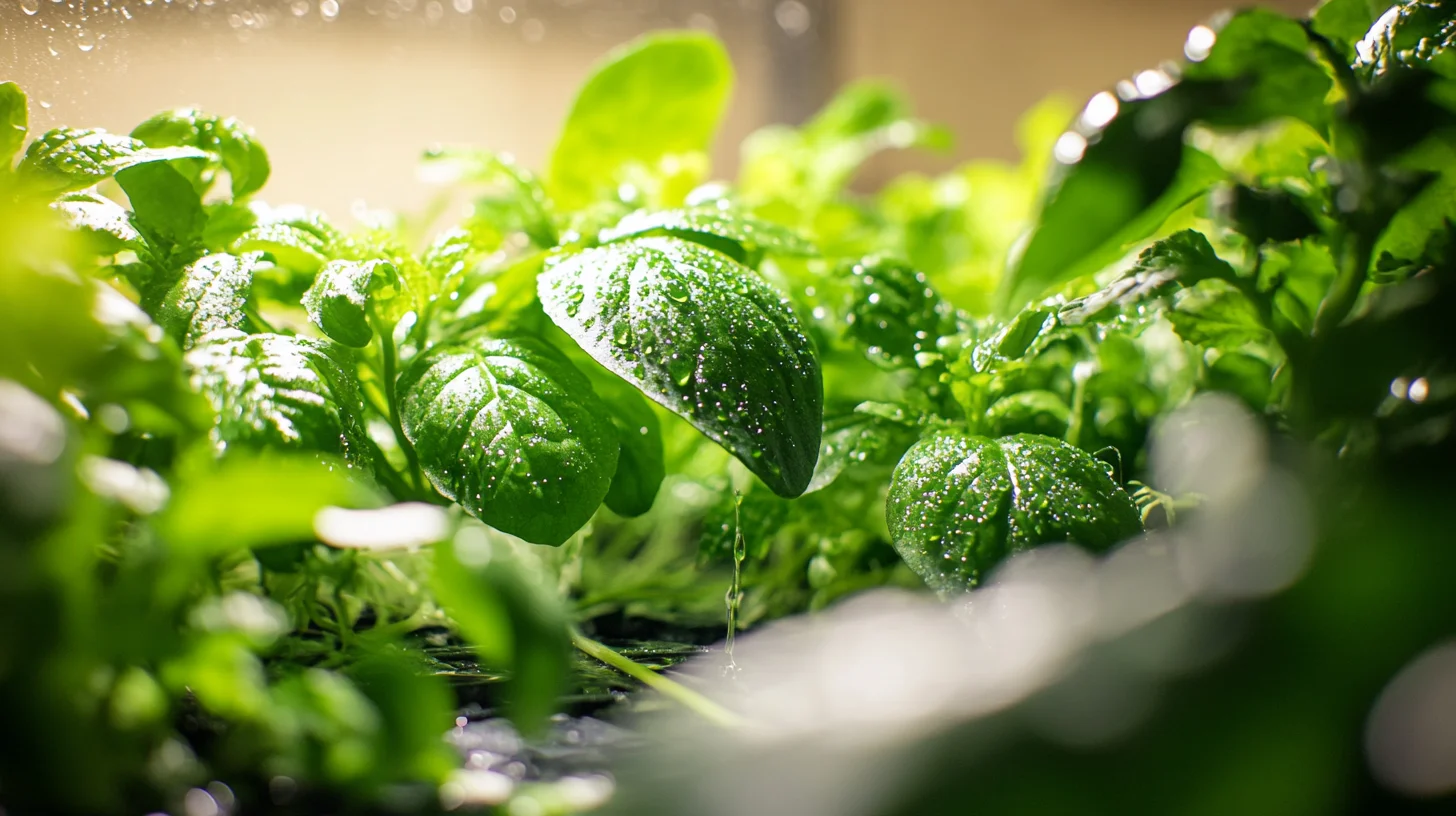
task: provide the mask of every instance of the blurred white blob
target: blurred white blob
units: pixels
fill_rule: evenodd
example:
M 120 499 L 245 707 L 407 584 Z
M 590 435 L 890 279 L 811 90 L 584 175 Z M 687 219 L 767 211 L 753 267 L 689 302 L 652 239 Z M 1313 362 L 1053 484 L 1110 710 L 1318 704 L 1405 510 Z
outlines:
M 291 625 L 287 613 L 277 603 L 249 592 L 237 591 L 218 597 L 208 599 L 193 610 L 190 617 L 191 624 L 198 629 L 210 632 L 233 632 L 242 634 L 257 644 L 266 645 L 290 629 Z
M 1184 52 L 1187 59 L 1191 62 L 1201 62 L 1209 57 L 1217 39 L 1217 33 L 1207 25 L 1198 25 L 1190 30 L 1185 43 Z
M 0 465 L 7 459 L 17 460 L 26 464 L 42 466 L 54 463 L 65 449 L 66 431 L 63 419 L 46 401 L 14 382 L 0 380 Z
M 321 541 L 334 547 L 373 550 L 413 549 L 442 540 L 449 534 L 450 526 L 446 513 L 439 507 L 422 503 L 401 503 L 386 508 L 370 510 L 354 510 L 335 507 L 324 508 L 316 514 L 314 522 L 315 532 Z
M 1245 408 L 1231 397 L 1208 393 L 1197 398 L 1185 408 L 1164 419 L 1154 431 L 1154 443 L 1150 458 L 1154 478 L 1159 488 L 1174 495 L 1197 494 L 1214 504 L 1226 503 L 1246 491 L 1263 471 L 1266 452 L 1263 434 Z
M 452 772 L 448 780 L 441 785 L 439 791 L 440 804 L 443 809 L 449 811 L 464 807 L 477 808 L 502 804 L 509 800 L 514 789 L 514 782 L 511 777 L 495 771 L 474 769 L 460 769 Z
M 149 515 L 161 509 L 169 498 L 169 490 L 165 481 L 151 469 L 139 469 L 128 463 L 112 459 L 89 455 L 82 459 L 78 469 L 81 479 L 93 493 L 118 502 L 139 515 Z
M 1405 795 L 1421 797 L 1439 796 L 1456 791 L 1456 641 L 1448 641 L 1427 651 L 1401 670 L 1380 695 L 1370 715 L 1366 730 L 1365 747 L 1371 770 L 1377 779 L 1391 789 Z

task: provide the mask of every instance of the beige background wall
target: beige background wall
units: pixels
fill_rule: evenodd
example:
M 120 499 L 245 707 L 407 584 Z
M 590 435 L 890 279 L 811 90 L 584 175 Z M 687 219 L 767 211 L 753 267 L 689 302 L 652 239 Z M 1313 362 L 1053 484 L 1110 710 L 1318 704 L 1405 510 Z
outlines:
M 648 28 L 692 25 L 716 29 L 728 44 L 739 70 L 739 89 L 716 159 L 725 175 L 733 170 L 736 143 L 751 129 L 775 118 L 796 117 L 839 81 L 866 76 L 890 77 L 907 90 L 924 117 L 950 125 L 959 138 L 954 156 L 896 156 L 875 163 L 860 181 L 869 187 L 901 168 L 935 169 L 967 156 L 1012 156 L 1014 120 L 1028 105 L 1049 92 L 1062 91 L 1080 99 L 1141 68 L 1178 55 L 1186 30 L 1226 4 L 1221 0 L 809 0 L 788 8 L 778 0 L 170 0 L 0 0 L 0 78 L 17 79 L 32 93 L 37 127 L 66 123 L 126 130 L 156 109 L 193 104 L 237 116 L 255 127 L 275 160 L 267 198 L 311 204 L 343 216 L 355 200 L 395 207 L 420 206 L 429 192 L 415 180 L 415 159 L 429 143 L 472 143 L 509 151 L 536 166 L 543 161 L 575 87 L 592 62 L 614 44 Z M 1272 5 L 1300 11 L 1310 0 L 1279 0 Z M 809 12 L 809 29 L 791 37 L 804 19 L 799 10 Z

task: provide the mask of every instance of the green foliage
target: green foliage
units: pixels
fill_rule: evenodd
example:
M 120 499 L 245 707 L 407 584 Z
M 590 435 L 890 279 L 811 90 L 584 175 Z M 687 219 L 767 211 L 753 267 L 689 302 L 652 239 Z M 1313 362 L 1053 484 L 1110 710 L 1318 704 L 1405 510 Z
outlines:
M 570 643 L 599 658 L 615 634 L 703 638 L 815 609 L 882 584 L 963 593 L 1018 551 L 1064 542 L 1101 552 L 1149 528 L 1198 518 L 1197 497 L 1165 494 L 1145 451 L 1149 430 L 1202 391 L 1226 391 L 1320 457 L 1403 484 L 1446 479 L 1456 418 L 1449 357 L 1453 270 L 1450 28 L 1444 3 L 1406 3 L 1387 13 L 1361 0 L 1329 0 L 1308 26 L 1266 11 L 1241 12 L 1194 30 L 1181 70 L 1148 70 L 1092 98 L 1079 113 L 1053 100 L 1023 121 L 1021 163 L 975 161 L 938 176 L 905 175 L 871 196 L 848 189 L 860 165 L 880 150 L 943 146 L 946 138 L 883 83 L 853 84 L 802 127 L 770 126 L 747 139 L 737 181 L 701 185 L 733 78 L 723 47 L 705 34 L 659 33 L 612 53 L 582 87 L 542 179 L 504 154 L 469 147 L 430 151 L 427 172 L 471 201 L 459 224 L 405 216 L 351 228 L 320 213 L 257 201 L 270 171 L 266 150 L 242 123 L 189 109 L 160 113 L 125 136 L 61 127 L 30 141 L 25 94 L 0 82 L 0 615 L 37 623 L 5 632 L 0 651 L 0 717 L 21 743 L 53 746 L 0 769 L 6 808 L 86 812 L 167 808 L 205 778 L 247 786 L 282 774 L 347 802 L 394 801 L 402 783 L 439 783 L 453 766 L 440 741 L 453 701 L 441 675 L 469 676 L 483 699 L 533 729 L 575 691 Z M 69 785 L 53 767 L 88 767 L 88 785 Z

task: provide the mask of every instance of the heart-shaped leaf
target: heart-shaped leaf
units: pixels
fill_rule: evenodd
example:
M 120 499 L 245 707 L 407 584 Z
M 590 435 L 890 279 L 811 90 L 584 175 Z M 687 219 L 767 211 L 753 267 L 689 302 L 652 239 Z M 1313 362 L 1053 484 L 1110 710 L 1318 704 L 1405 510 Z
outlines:
M 893 474 L 887 501 L 887 521 L 897 550 L 908 565 L 931 587 L 945 593 L 973 588 L 991 569 L 1008 555 L 1043 544 L 1069 541 L 1100 551 L 1141 531 L 1140 516 L 1131 498 L 1109 476 L 1101 464 L 1083 451 L 1053 438 L 1022 434 L 996 440 L 957 432 L 941 432 L 921 440 L 907 452 Z
M 403 429 L 430 480 L 439 491 L 491 526 L 536 544 L 560 545 L 589 520 L 607 493 L 618 459 L 618 436 L 605 407 L 586 379 L 560 352 L 533 338 L 499 339 L 478 335 L 434 348 L 411 361 L 398 381 Z
M 779 495 L 793 497 L 803 493 L 813 476 L 821 436 L 823 392 L 820 367 L 810 342 L 783 297 L 754 274 L 719 252 L 672 237 L 647 237 L 587 250 L 542 273 L 537 282 L 545 313 L 595 359 L 730 451 Z

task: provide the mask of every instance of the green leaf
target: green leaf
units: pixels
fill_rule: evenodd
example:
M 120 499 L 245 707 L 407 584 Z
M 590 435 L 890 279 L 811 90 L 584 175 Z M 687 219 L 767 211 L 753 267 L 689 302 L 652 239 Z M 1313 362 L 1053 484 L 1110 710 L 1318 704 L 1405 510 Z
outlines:
M 733 70 L 723 46 L 711 35 L 693 32 L 671 32 L 649 35 L 610 53 L 577 95 L 551 158 L 547 187 L 556 204 L 567 210 L 579 210 L 616 188 L 631 165 L 650 168 L 669 155 L 706 152 L 719 125 L 733 82 Z
M 620 446 L 618 462 L 605 503 L 613 512 L 626 517 L 640 516 L 651 509 L 666 473 L 661 426 L 657 414 L 643 394 L 634 387 L 588 360 L 591 368 L 596 368 L 599 374 L 584 366 L 595 390 L 609 409 L 611 420 L 616 429 Z
M 1179 292 L 1174 298 L 1174 310 L 1168 313 L 1168 317 L 1178 335 L 1186 341 L 1199 346 L 1232 350 L 1254 342 L 1266 340 L 1270 335 L 1254 307 L 1243 294 L 1230 286 L 1209 282 Z
M 1406 67 L 1426 68 L 1448 78 L 1456 78 L 1456 4 L 1448 0 L 1408 0 L 1392 7 L 1375 22 L 1357 45 L 1355 68 L 1370 77 L 1380 77 L 1395 68 Z
M 1356 56 L 1355 46 L 1366 34 L 1375 22 L 1389 6 L 1388 0 L 1323 0 L 1310 16 L 1315 31 L 1335 43 L 1345 55 L 1347 61 L 1353 61 Z
M 539 731 L 556 708 L 558 695 L 565 691 L 570 672 L 570 640 L 567 616 L 558 595 L 525 569 L 506 543 L 495 539 L 484 528 L 467 526 L 452 540 L 436 546 L 431 585 L 437 599 L 489 667 L 509 670 L 508 708 L 516 725 L 530 734 Z
M 0 82 L 0 173 L 8 172 L 15 157 L 23 145 L 28 132 L 28 102 L 26 94 L 15 82 Z
M 774 223 L 716 206 L 655 211 L 639 211 L 627 216 L 615 226 L 600 233 L 599 240 L 606 243 L 648 234 L 666 234 L 705 245 L 723 252 L 741 263 L 760 253 L 784 256 L 804 256 L 816 254 L 810 243 L 793 231 Z
M 915 366 L 917 355 L 934 352 L 937 339 L 956 330 L 956 312 L 931 286 L 925 274 L 904 264 L 878 257 L 870 257 L 853 264 L 849 276 L 849 302 L 846 315 L 846 335 L 865 346 L 871 359 L 891 367 Z
M 886 512 L 895 547 L 907 564 L 934 589 L 947 593 L 973 588 L 1006 556 L 1044 544 L 1070 541 L 1094 550 L 1103 550 L 1142 531 L 1140 517 L 1133 501 L 1109 476 L 1103 465 L 1081 450 L 1049 437 L 1023 434 L 996 440 L 955 432 L 944 432 L 925 438 L 910 449 L 895 470 L 889 490 Z
M 217 330 L 185 356 L 194 387 L 208 398 L 218 416 L 211 436 L 220 447 L 301 449 L 340 454 L 350 461 L 367 461 L 367 439 L 359 413 L 362 403 L 347 355 L 335 345 L 307 338 L 268 334 L 245 335 L 238 330 Z
M 568 258 L 538 277 L 539 294 L 546 313 L 595 360 L 689 422 L 742 461 L 780 496 L 792 497 L 803 493 L 812 477 L 821 437 L 823 390 L 819 364 L 811 344 L 783 297 L 751 272 L 720 253 L 675 237 L 648 237 L 591 249 Z
M 1065 438 L 1070 422 L 1070 409 L 1060 395 L 1046 390 L 1028 390 L 1006 396 L 994 402 L 986 412 L 985 422 L 992 436 L 999 437 L 1021 434 L 1034 434 L 1055 438 Z
M 1056 165 L 1035 226 L 1001 284 L 1002 310 L 1016 310 L 1053 287 L 1095 271 L 1116 259 L 1127 245 L 1152 233 L 1169 215 L 1209 189 L 1224 174 L 1215 161 L 1201 152 L 1184 146 L 1183 133 L 1196 114 L 1226 100 L 1227 87 L 1186 81 L 1154 96 L 1123 100 L 1107 92 L 1094 96 L 1073 127 L 1057 142 Z
M 390 301 L 398 294 L 400 283 L 398 273 L 388 261 L 374 260 L 365 262 L 347 261 L 332 261 L 321 270 L 302 300 L 310 320 L 328 336 L 338 342 L 355 348 L 367 346 L 374 334 L 370 321 L 370 310 Z
M 378 742 L 381 755 L 372 776 L 375 782 L 393 779 L 414 784 L 424 779 L 441 783 L 458 764 L 458 757 L 440 737 L 441 731 L 455 721 L 455 696 L 445 679 L 430 672 L 418 653 L 394 645 L 373 652 L 347 668 L 346 674 L 375 706 L 380 716 L 381 732 Z
M 30 185 L 59 193 L 91 186 L 125 169 L 148 163 L 204 158 L 205 154 L 193 148 L 148 148 L 138 140 L 97 129 L 78 130 L 69 128 L 59 128 L 50 131 L 31 143 L 17 168 L 17 174 Z
M 501 195 L 477 199 L 473 205 L 476 218 L 485 217 L 498 232 L 524 232 L 539 249 L 550 249 L 558 243 L 549 200 L 543 186 L 531 172 L 517 163 L 511 155 L 471 149 L 434 149 L 425 154 L 424 163 L 432 181 L 471 182 L 501 188 Z
M 1229 188 L 1221 188 L 1213 198 L 1215 219 L 1231 227 L 1256 246 L 1271 242 L 1287 242 L 1299 240 L 1318 233 L 1320 229 L 1297 198 L 1283 189 L 1265 189 L 1236 184 Z
M 230 179 L 231 197 L 238 200 L 262 188 L 270 173 L 270 164 L 266 153 L 248 128 L 233 118 L 224 119 L 192 109 L 178 109 L 157 114 L 136 127 L 130 135 L 150 147 L 191 147 L 202 151 L 207 157 L 205 168 L 197 177 L 199 191 L 204 191 L 212 185 L 214 171 L 219 167 L 226 170 Z
M 879 403 L 863 403 L 848 414 L 827 418 L 816 469 L 806 493 L 811 493 L 829 486 L 848 468 L 860 464 L 886 465 L 897 461 L 916 439 L 918 429 L 905 410 L 896 406 Z
M 132 208 L 134 223 L 152 246 L 161 248 L 186 247 L 194 244 L 200 239 L 207 218 L 200 196 L 191 184 L 170 162 L 150 162 L 122 169 L 116 173 L 116 180 L 126 193 Z
M 112 200 L 93 193 L 78 192 L 69 194 L 52 206 L 64 215 L 71 228 L 92 236 L 97 239 L 98 250 L 103 254 L 112 254 L 139 245 L 143 238 L 132 222 L 127 210 Z
M 351 254 L 352 248 L 346 236 L 318 212 L 290 207 L 265 212 L 259 219 L 258 225 L 246 232 L 235 241 L 232 248 L 234 252 L 262 251 L 271 256 L 278 265 L 304 275 L 314 276 L 327 261 Z
M 1266 9 L 1251 9 L 1235 14 L 1218 27 L 1211 48 L 1195 51 L 1190 45 L 1184 76 L 1191 80 L 1239 80 L 1243 85 L 1238 103 L 1200 112 L 1212 124 L 1231 126 L 1248 126 L 1281 116 L 1297 117 L 1322 133 L 1326 130 L 1330 117 L 1330 109 L 1325 102 L 1333 81 L 1327 72 L 1311 55 L 1311 43 L 1302 25 L 1293 19 Z
M 1191 229 L 1181 231 L 1157 242 L 1141 253 L 1132 269 L 1097 292 L 1069 302 L 1057 315 L 1064 324 L 1073 325 L 1103 320 L 1129 312 L 1203 280 L 1218 279 L 1233 281 L 1238 276 L 1233 267 L 1219 257 L 1203 234 Z
M 491 526 L 536 544 L 560 545 L 589 520 L 606 495 L 617 464 L 619 443 L 607 410 L 586 379 L 557 350 L 532 338 L 496 339 L 478 335 L 435 347 L 411 361 L 398 380 L 403 428 L 432 484 L 442 493 Z
M 257 252 L 239 257 L 227 254 L 209 255 L 188 266 L 180 279 L 166 296 L 157 314 L 157 322 L 186 349 L 191 349 L 211 332 L 224 329 L 246 330 L 251 324 L 246 308 L 252 289 L 253 278 L 262 257 Z
M 174 493 L 157 521 L 158 531 L 169 547 L 179 553 L 211 556 L 243 549 L 314 540 L 314 520 L 319 511 L 328 506 L 359 507 L 375 503 L 369 491 L 348 476 L 348 469 L 305 456 L 230 454 L 214 467 L 174 481 Z M 240 504 L 240 498 L 246 498 L 247 506 Z

